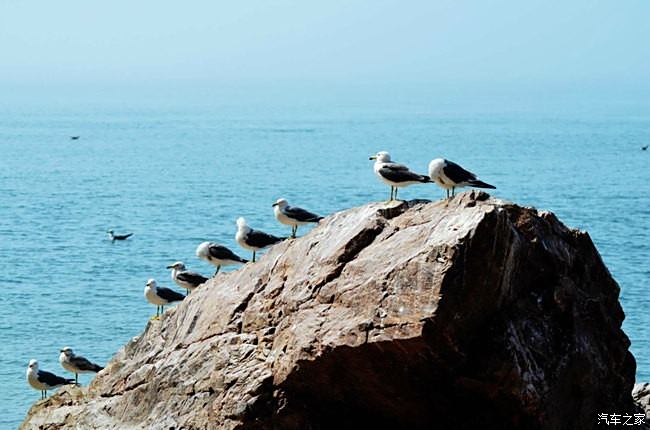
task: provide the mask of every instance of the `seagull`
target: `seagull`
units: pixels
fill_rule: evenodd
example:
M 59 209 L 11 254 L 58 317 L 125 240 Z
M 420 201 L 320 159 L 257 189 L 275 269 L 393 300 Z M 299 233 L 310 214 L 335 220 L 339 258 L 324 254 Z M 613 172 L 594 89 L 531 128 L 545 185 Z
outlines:
M 644 145 L 646 146 L 642 146 L 641 149 L 641 150 L 646 151 L 650 145 Z
M 81 137 L 78 135 L 74 136 L 70 136 L 70 139 L 73 140 L 77 140 Z
M 207 261 L 216 267 L 216 273 L 212 276 L 216 276 L 222 266 L 227 266 L 242 263 L 247 263 L 247 260 L 240 257 L 226 247 L 215 243 L 206 241 L 201 243 L 196 250 L 196 256 L 199 258 Z
M 455 196 L 455 188 L 469 186 L 473 187 L 495 189 L 496 187 L 479 180 L 476 175 L 466 170 L 459 165 L 446 159 L 439 158 L 431 161 L 429 165 L 429 176 L 435 183 L 446 190 L 447 194 L 447 198 L 449 198 L 449 190 L 451 190 L 451 196 Z
M 287 200 L 280 198 L 273 204 L 275 217 L 280 223 L 287 225 L 292 226 L 291 238 L 295 238 L 297 232 L 298 226 L 310 223 L 317 223 L 324 218 L 301 208 L 289 206 Z
M 168 269 L 172 269 L 171 276 L 175 283 L 186 290 L 186 293 L 204 283 L 209 279 L 198 273 L 187 270 L 183 262 L 178 261 L 166 267 Z
M 108 230 L 107 232 L 111 241 L 121 240 L 125 240 L 129 238 L 129 237 L 133 235 L 133 233 L 131 233 L 124 235 L 115 235 L 113 230 Z
M 159 287 L 154 279 L 149 279 L 144 289 L 144 296 L 149 302 L 157 306 L 157 312 L 155 318 L 158 318 L 160 314 L 164 311 L 164 306 L 173 302 L 181 301 L 186 297 L 181 294 L 171 289 L 163 287 Z
M 431 182 L 430 178 L 425 175 L 420 175 L 409 170 L 407 166 L 398 163 L 392 162 L 389 152 L 381 151 L 368 159 L 375 160 L 374 167 L 375 174 L 385 183 L 391 186 L 390 201 L 396 200 L 398 188 L 418 183 L 424 183 Z
M 29 363 L 26 373 L 28 383 L 34 388 L 41 391 L 41 399 L 47 398 L 47 391 L 60 386 L 74 383 L 74 380 L 61 377 L 49 372 L 38 369 L 38 360 L 32 359 Z
M 236 241 L 244 248 L 253 251 L 252 262 L 255 262 L 256 251 L 268 247 L 285 239 L 281 237 L 277 237 L 258 230 L 255 230 L 248 226 L 244 218 L 242 217 L 237 219 L 237 224 L 238 230 L 235 236 Z
M 98 372 L 104 369 L 103 367 L 93 363 L 84 357 L 75 355 L 70 347 L 64 347 L 60 352 L 59 361 L 63 368 L 75 374 L 75 383 L 78 383 L 78 373 L 84 373 Z

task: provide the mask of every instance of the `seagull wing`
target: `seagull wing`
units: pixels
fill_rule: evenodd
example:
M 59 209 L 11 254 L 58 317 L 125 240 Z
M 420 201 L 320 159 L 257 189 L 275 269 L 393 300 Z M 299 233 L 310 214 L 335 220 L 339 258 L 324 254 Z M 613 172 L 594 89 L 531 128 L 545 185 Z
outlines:
M 298 221 L 305 222 L 318 222 L 322 217 L 306 210 L 298 207 L 293 207 L 289 206 L 284 208 L 283 212 L 289 217 Z
M 163 287 L 158 287 L 156 290 L 158 296 L 170 303 L 172 302 L 181 301 L 186 297 L 171 289 Z
M 421 182 L 430 182 L 430 179 L 426 176 L 417 174 L 409 170 L 407 166 L 396 163 L 383 163 L 383 164 L 378 171 L 380 175 L 390 181 L 397 182 L 397 183 L 402 182 L 416 181 Z
M 209 279 L 198 273 L 189 271 L 183 271 L 177 274 L 177 279 L 182 282 L 188 283 L 194 285 L 198 285 L 202 284 Z
M 50 386 L 53 387 L 60 385 L 65 385 L 65 384 L 74 382 L 74 379 L 67 379 L 56 375 L 50 372 L 39 370 L 37 379 L 41 382 Z
M 283 238 L 277 237 L 267 233 L 261 231 L 255 230 L 251 230 L 248 234 L 246 239 L 246 243 L 253 247 L 259 248 L 263 248 L 275 244 L 285 239 Z
M 132 233 L 128 233 L 130 234 L 122 235 L 114 235 L 114 238 L 117 240 L 124 240 L 128 238 L 134 234 Z
M 80 370 L 87 371 L 91 371 L 98 372 L 104 368 L 100 366 L 91 362 L 87 359 L 83 357 L 79 356 L 75 356 L 70 359 L 70 363 L 74 366 Z
M 229 249 L 224 246 L 218 245 L 213 245 L 209 247 L 209 252 L 210 256 L 216 259 L 221 260 L 228 260 L 237 261 L 242 263 L 246 263 L 247 261 L 237 255 Z
M 445 160 L 445 164 L 443 168 L 443 172 L 447 177 L 457 184 L 465 182 L 469 182 L 477 179 L 476 175 L 466 170 L 459 165 L 449 160 Z

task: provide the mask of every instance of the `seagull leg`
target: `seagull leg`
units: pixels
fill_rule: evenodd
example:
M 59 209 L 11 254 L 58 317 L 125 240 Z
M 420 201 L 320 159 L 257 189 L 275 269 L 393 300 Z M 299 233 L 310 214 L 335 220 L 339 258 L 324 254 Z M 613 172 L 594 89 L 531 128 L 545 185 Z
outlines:
M 252 262 L 255 262 L 255 258 L 256 252 L 257 251 L 253 250 Z
M 78 375 L 79 374 L 75 373 L 75 385 L 78 385 Z
M 456 196 L 455 195 L 455 187 L 452 187 L 452 197 Z
M 397 200 L 397 195 L 398 189 L 399 188 L 395 187 L 394 198 L 394 200 Z
M 296 238 L 297 226 L 292 226 L 291 238 Z
M 221 265 L 218 265 L 216 270 L 213 276 L 213 277 L 217 275 L 219 272 Z

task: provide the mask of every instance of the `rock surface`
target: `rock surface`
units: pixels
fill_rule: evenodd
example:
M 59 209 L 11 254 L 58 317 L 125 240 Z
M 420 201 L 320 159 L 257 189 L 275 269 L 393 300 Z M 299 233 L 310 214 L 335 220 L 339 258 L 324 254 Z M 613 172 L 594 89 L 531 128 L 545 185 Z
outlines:
M 58 394 L 33 406 L 21 428 L 207 429 L 464 428 L 593 429 L 599 412 L 635 411 L 631 394 L 636 366 L 621 326 L 624 315 L 618 301 L 619 290 L 587 234 L 566 228 L 554 215 L 494 199 L 481 192 L 469 191 L 448 202 L 375 203 L 331 215 L 304 237 L 274 246 L 260 261 L 211 280 L 160 320 L 149 322 L 143 334 L 129 342 L 87 388 L 63 388 Z

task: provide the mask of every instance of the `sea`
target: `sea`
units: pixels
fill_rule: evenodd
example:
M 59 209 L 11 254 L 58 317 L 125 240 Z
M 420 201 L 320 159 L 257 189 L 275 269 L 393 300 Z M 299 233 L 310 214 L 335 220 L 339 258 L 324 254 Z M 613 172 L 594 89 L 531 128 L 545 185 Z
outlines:
M 25 373 L 29 359 L 38 359 L 42 369 L 65 375 L 57 360 L 64 345 L 100 364 L 105 364 L 127 341 L 141 332 L 156 309 L 142 297 L 146 279 L 155 278 L 162 286 L 175 287 L 165 266 L 177 260 L 208 276 L 215 269 L 194 256 L 195 247 L 204 240 L 217 241 L 246 256 L 234 241 L 236 219 L 242 215 L 252 227 L 280 235 L 291 232 L 275 221 L 271 205 L 278 197 L 323 215 L 388 198 L 389 188 L 375 178 L 369 157 L 382 149 L 420 173 L 426 173 L 430 159 L 444 157 L 457 162 L 497 187 L 493 196 L 556 213 L 565 224 L 588 232 L 621 288 L 620 299 L 626 315 L 623 327 L 637 361 L 637 381 L 650 381 L 650 342 L 645 332 L 650 323 L 650 152 L 640 148 L 650 143 L 650 98 L 629 91 L 624 94 L 554 88 L 547 90 L 441 91 L 416 84 L 402 89 L 395 85 L 330 88 L 326 85 L 277 88 L 271 84 L 257 88 L 183 89 L 70 90 L 42 96 L 38 89 L 25 96 L 19 90 L 0 100 L 0 406 L 0 429 L 16 428 L 41 394 L 26 383 Z M 415 185 L 400 191 L 400 199 L 441 199 L 445 193 L 434 185 Z M 134 235 L 123 243 L 108 241 L 107 230 Z M 90 383 L 92 375 L 79 375 L 83 385 Z

